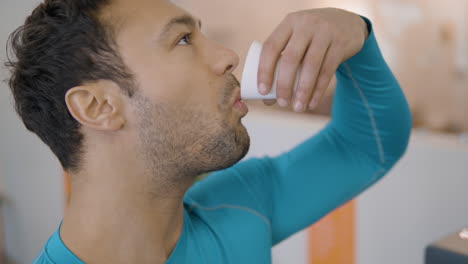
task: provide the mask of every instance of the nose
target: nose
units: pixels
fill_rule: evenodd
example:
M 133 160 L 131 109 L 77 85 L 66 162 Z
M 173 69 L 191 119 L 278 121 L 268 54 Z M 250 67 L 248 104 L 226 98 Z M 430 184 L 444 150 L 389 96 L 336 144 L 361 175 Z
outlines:
M 216 50 L 215 54 L 213 57 L 214 60 L 213 67 L 214 72 L 218 75 L 224 75 L 230 73 L 231 73 L 235 70 L 239 63 L 239 56 L 232 50 L 225 47 L 219 44 L 215 44 L 216 48 L 211 51 Z

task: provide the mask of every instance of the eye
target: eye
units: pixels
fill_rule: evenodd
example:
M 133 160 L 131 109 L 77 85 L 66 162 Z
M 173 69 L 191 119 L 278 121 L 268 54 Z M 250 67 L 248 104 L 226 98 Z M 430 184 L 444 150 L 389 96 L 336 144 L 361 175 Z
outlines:
M 188 34 L 183 35 L 181 39 L 178 41 L 177 45 L 190 45 L 192 44 L 191 40 L 192 34 L 190 33 L 186 33 Z

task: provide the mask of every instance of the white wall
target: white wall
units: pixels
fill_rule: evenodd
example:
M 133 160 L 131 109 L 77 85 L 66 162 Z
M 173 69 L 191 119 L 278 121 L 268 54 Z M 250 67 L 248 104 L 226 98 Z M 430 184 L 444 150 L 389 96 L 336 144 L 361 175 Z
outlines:
M 447 136 L 438 136 L 434 137 L 416 133 L 413 138 L 407 153 L 401 162 L 389 175 L 358 199 L 357 208 L 357 229 L 358 263 L 366 264 L 423 263 L 423 255 L 425 246 L 444 236 L 461 229 L 464 226 L 468 227 L 468 144 L 463 144 L 455 138 Z
M 11 96 L 6 83 L 0 82 L 0 170 L 1 182 L 6 193 L 7 201 L 3 208 L 6 248 L 6 252 L 17 264 L 30 263 L 39 252 L 46 239 L 55 231 L 62 216 L 63 206 L 62 181 L 58 162 L 47 147 L 33 134 L 27 131 L 13 110 Z M 31 12 L 37 1 L 27 0 L 0 0 L 0 62 L 5 62 L 5 47 L 8 35 L 23 22 L 27 14 Z M 0 79 L 5 79 L 7 75 L 5 69 L 1 66 Z

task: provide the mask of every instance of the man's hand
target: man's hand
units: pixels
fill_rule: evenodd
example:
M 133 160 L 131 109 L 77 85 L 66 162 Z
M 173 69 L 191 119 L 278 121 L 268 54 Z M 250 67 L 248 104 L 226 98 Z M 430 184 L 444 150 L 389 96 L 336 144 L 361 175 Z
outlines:
M 366 22 L 358 15 L 344 10 L 331 8 L 300 11 L 288 14 L 266 41 L 261 55 L 258 76 L 258 85 L 260 94 L 267 94 L 270 90 L 273 83 L 275 67 L 281 55 L 277 84 L 277 100 L 279 105 L 283 107 L 288 106 L 292 99 L 293 87 L 299 65 L 303 63 L 297 90 L 293 102 L 295 112 L 302 112 L 308 107 L 313 110 L 318 104 L 333 76 L 340 64 L 360 51 L 369 33 Z M 265 100 L 264 102 L 269 105 L 274 104 L 276 100 Z

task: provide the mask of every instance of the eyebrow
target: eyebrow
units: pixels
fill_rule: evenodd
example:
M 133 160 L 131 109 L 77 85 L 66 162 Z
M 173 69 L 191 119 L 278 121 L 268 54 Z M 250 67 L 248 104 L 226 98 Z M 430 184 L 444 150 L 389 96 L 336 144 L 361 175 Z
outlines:
M 191 28 L 195 28 L 198 21 L 199 28 L 200 27 L 201 29 L 201 21 L 197 20 L 193 17 L 189 15 L 182 15 L 172 18 L 163 28 L 163 29 L 160 34 L 159 39 L 161 39 L 165 37 L 175 25 L 185 25 Z

